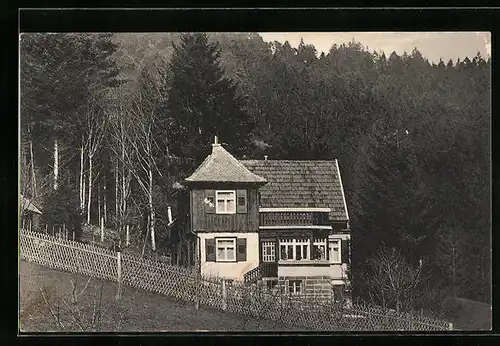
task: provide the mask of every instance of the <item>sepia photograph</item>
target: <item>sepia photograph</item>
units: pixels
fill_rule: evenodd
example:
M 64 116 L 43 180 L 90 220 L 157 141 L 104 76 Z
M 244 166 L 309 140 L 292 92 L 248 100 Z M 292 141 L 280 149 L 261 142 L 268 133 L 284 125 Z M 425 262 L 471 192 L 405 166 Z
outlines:
M 256 332 L 371 332 L 406 331 L 419 332 L 488 331 L 492 329 L 491 150 L 491 34 L 487 32 L 398 32 L 21 32 L 19 36 L 19 333 Z

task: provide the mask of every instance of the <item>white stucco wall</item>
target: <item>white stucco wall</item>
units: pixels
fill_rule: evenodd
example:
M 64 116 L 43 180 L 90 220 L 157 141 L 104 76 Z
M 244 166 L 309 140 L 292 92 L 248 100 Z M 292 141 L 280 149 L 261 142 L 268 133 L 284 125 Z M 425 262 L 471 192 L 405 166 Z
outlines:
M 278 266 L 278 276 L 327 276 L 333 279 L 341 279 L 345 277 L 346 268 L 346 264 L 335 264 L 337 265 L 323 266 L 286 266 L 282 265 Z
M 198 233 L 200 244 L 200 266 L 202 275 L 220 276 L 225 278 L 244 281 L 244 274 L 259 265 L 259 238 L 257 232 L 253 233 L 220 232 L 215 232 L 213 233 Z M 228 237 L 247 238 L 247 260 L 243 262 L 232 262 L 228 263 L 220 262 L 206 262 L 206 252 L 205 239 L 214 238 L 217 237 Z

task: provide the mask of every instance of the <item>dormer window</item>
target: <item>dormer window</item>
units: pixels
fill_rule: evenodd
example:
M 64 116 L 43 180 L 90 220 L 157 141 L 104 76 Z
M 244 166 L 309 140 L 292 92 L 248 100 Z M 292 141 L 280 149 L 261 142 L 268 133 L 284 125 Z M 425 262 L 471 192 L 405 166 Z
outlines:
M 220 190 L 216 192 L 216 214 L 236 214 L 236 190 Z

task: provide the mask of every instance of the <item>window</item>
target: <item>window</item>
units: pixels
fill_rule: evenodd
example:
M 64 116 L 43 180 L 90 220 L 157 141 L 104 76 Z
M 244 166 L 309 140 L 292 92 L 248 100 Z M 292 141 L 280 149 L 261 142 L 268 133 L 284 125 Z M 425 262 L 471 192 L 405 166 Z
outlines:
M 262 256 L 263 262 L 274 262 L 275 260 L 275 243 L 272 241 L 266 241 L 262 242 Z
M 314 239 L 313 244 L 313 252 L 312 259 L 317 260 L 326 260 L 326 239 Z
M 289 280 L 288 283 L 288 290 L 290 294 L 299 294 L 301 293 L 301 289 L 302 281 L 300 280 Z
M 231 262 L 236 261 L 236 255 L 235 251 L 236 245 L 236 238 L 216 238 L 216 249 L 217 247 L 216 256 L 216 261 L 225 262 Z
M 309 259 L 309 239 L 280 239 L 280 260 L 305 260 Z
M 230 191 L 216 191 L 216 213 L 219 214 L 232 214 L 236 213 L 236 206 L 235 204 L 236 194 L 234 190 L 232 191 L 228 190 Z
M 270 280 L 265 280 L 267 289 L 272 289 L 278 284 L 278 280 L 274 279 Z
M 338 239 L 332 239 L 334 240 L 330 240 L 329 250 L 330 254 L 330 262 L 335 263 L 341 263 L 341 258 L 340 245 L 341 241 Z

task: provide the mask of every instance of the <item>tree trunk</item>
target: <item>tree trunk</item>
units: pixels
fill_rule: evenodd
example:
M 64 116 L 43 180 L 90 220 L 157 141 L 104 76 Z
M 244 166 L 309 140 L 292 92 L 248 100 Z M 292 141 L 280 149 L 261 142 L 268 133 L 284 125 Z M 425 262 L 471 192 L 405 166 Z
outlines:
M 453 292 L 453 296 L 455 297 L 457 296 L 456 279 L 456 274 L 455 255 L 455 247 L 456 246 L 452 245 L 452 278 Z
M 144 256 L 145 250 L 145 248 L 149 234 L 150 226 L 150 217 L 148 214 L 147 220 L 146 237 L 145 235 L 143 246 L 142 252 L 142 256 Z
M 181 240 L 179 240 L 177 244 L 176 253 L 177 253 L 176 260 L 176 265 L 178 266 L 180 265 L 181 255 Z
M 53 189 L 56 190 L 57 190 L 58 186 L 58 172 L 59 174 L 58 167 L 58 142 L 56 138 L 54 141 L 54 158 L 53 173 L 54 177 L 53 184 Z
M 156 251 L 155 230 L 155 214 L 153 204 L 153 175 L 151 167 L 149 170 L 149 193 L 148 200 L 150 216 L 150 229 L 151 239 L 152 251 Z
M 118 192 L 119 188 L 118 175 L 118 161 L 116 161 L 115 170 L 115 228 L 118 224 L 118 211 L 119 203 Z
M 83 211 L 84 207 L 84 200 L 85 202 L 84 195 L 84 189 L 85 191 L 84 182 L 84 149 L 83 144 L 80 150 L 80 181 L 79 185 L 80 189 L 79 193 L 80 199 L 80 207 Z
M 91 218 L 90 220 L 91 212 L 91 206 L 92 186 L 92 158 L 93 157 L 89 156 L 89 164 L 88 183 L 88 195 L 87 214 L 87 222 L 90 226 L 90 224 Z
M 98 217 L 100 224 L 102 223 L 104 225 L 101 218 L 101 190 L 99 182 L 98 185 Z
M 33 145 L 33 142 L 34 141 L 30 140 L 30 155 L 31 175 L 31 185 L 32 189 L 31 194 L 32 192 L 31 198 L 34 198 L 36 195 L 36 181 L 34 165 Z
M 104 177 L 103 194 L 103 211 L 104 221 L 106 224 L 107 220 L 107 196 L 106 187 L 107 183 L 106 179 L 106 175 L 104 173 Z
M 82 196 L 82 201 L 81 212 L 84 213 L 85 209 L 86 186 L 86 177 L 84 173 L 83 178 Z

